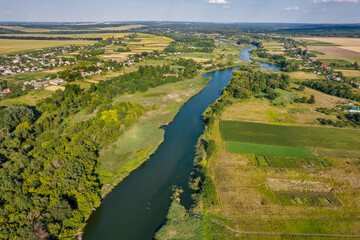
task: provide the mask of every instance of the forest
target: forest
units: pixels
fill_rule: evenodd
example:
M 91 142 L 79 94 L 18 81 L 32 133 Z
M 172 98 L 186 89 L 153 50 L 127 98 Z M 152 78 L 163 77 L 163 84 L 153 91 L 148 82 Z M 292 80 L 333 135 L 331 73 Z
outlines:
M 0 239 L 72 239 L 85 224 L 92 211 L 99 206 L 101 201 L 100 194 L 101 184 L 95 171 L 101 149 L 113 142 L 132 125 L 145 113 L 146 109 L 138 103 L 124 102 L 112 103 L 112 99 L 119 94 L 132 93 L 167 83 L 179 81 L 196 75 L 198 66 L 193 60 L 180 59 L 178 64 L 184 67 L 179 71 L 179 77 L 165 77 L 164 74 L 175 72 L 169 65 L 159 66 L 140 66 L 137 71 L 95 84 L 87 91 L 82 90 L 77 84 L 66 85 L 64 91 L 58 90 L 52 96 L 41 101 L 36 106 L 18 105 L 0 108 L 0 225 L 3 226 L 0 235 Z M 94 112 L 94 116 L 90 120 L 70 122 L 71 117 L 79 111 L 84 111 L 89 114 Z

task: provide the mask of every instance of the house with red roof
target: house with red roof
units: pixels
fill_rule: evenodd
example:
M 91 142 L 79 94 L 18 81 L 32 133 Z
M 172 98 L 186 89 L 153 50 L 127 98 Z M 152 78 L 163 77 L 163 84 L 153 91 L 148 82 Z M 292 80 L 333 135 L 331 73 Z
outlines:
M 321 66 L 321 67 L 328 68 L 328 65 L 326 63 L 322 63 Z
M 11 93 L 10 89 L 6 88 L 8 89 L 4 89 L 3 93 L 9 94 L 10 93 Z

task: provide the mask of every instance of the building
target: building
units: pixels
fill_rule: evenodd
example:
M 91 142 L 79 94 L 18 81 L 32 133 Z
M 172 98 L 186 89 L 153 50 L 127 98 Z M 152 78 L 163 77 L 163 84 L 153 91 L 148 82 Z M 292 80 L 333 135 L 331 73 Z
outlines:
M 355 107 L 351 107 L 350 109 L 349 107 L 349 112 L 354 113 L 360 113 L 360 108 Z
M 321 67 L 328 68 L 328 65 L 326 63 L 322 63 L 321 66 Z
M 3 92 L 4 93 L 8 94 L 11 93 L 10 89 L 6 88 L 8 89 L 4 89 Z

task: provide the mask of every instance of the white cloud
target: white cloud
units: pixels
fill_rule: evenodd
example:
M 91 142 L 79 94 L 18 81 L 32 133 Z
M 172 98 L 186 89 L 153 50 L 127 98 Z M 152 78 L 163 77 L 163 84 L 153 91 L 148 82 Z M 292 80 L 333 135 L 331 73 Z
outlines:
M 228 4 L 230 3 L 226 0 L 208 0 L 208 3 L 217 4 Z
M 226 5 L 222 8 L 230 8 L 230 6 Z
M 298 11 L 299 9 L 299 7 L 297 6 L 293 7 L 288 7 L 284 8 L 284 10 L 289 11 Z
M 340 3 L 356 3 L 360 0 L 311 0 L 315 3 L 329 3 L 333 2 Z

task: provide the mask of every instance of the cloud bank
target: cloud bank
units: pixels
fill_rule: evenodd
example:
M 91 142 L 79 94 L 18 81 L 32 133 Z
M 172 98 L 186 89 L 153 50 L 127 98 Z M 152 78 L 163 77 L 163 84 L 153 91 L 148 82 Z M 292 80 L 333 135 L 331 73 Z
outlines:
M 298 11 L 299 9 L 299 7 L 297 6 L 293 7 L 288 7 L 284 8 L 284 10 L 289 11 Z
M 333 3 L 331 2 L 336 3 L 356 3 L 360 0 L 313 0 L 314 3 Z
M 208 3 L 217 4 L 228 4 L 230 3 L 226 0 L 208 0 Z

